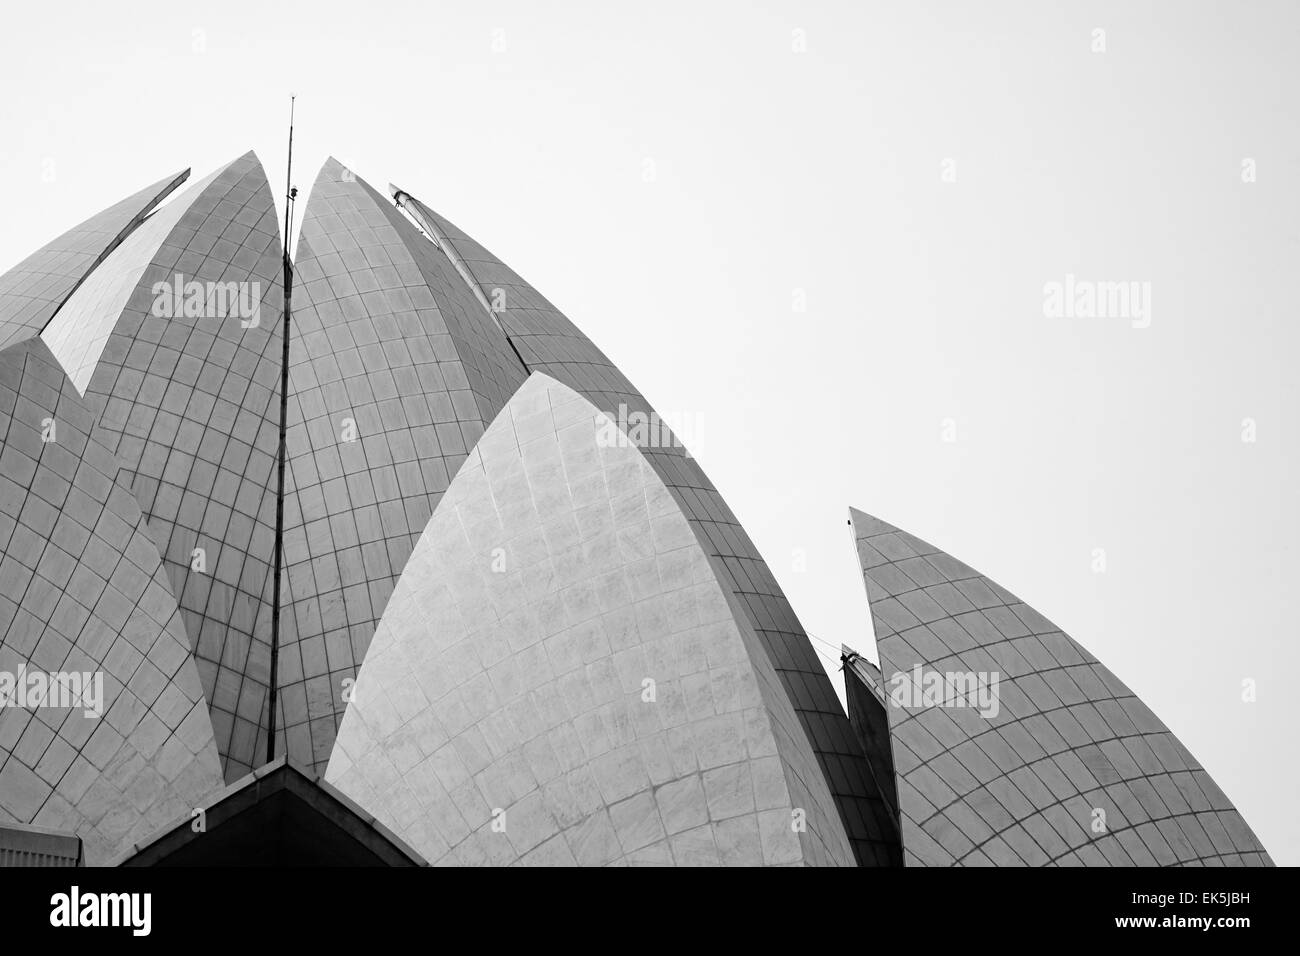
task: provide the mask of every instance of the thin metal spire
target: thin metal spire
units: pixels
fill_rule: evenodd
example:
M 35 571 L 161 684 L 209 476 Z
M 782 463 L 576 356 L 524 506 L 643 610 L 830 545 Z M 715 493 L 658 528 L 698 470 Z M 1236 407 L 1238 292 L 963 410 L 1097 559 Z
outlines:
M 279 637 L 281 610 L 281 582 L 283 561 L 284 495 L 286 456 L 287 400 L 289 376 L 291 302 L 293 271 L 290 250 L 292 215 L 297 189 L 292 186 L 292 161 L 295 97 L 291 95 L 291 111 L 289 127 L 284 239 L 283 246 L 283 284 L 284 288 L 278 462 L 274 563 L 273 608 L 271 642 L 267 763 L 273 762 L 275 756 Z

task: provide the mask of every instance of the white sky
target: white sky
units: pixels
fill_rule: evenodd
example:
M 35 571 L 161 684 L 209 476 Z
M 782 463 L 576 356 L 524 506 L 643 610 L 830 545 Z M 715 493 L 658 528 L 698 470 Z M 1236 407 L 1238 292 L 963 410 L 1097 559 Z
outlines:
M 144 185 L 189 165 L 197 178 L 253 147 L 282 192 L 288 94 L 299 95 L 295 178 L 302 200 L 330 152 L 381 191 L 392 180 L 438 209 L 512 265 L 592 337 L 662 412 L 696 422 L 691 448 L 752 535 L 811 633 L 874 654 L 867 605 L 845 526 L 850 503 L 922 536 L 996 579 L 1066 629 L 1142 696 L 1205 764 L 1280 863 L 1300 864 L 1293 676 L 1300 664 L 1294 612 L 1298 482 L 1296 276 L 1300 201 L 1300 17 L 1293 3 L 688 3 L 150 2 L 27 4 L 8 10 L 0 44 L 1 271 L 61 231 Z M 1152 323 L 1043 317 L 1043 284 L 1078 279 L 1151 282 Z M 1257 703 L 1241 702 L 1244 678 L 1258 681 Z M 1094 27 L 1106 30 L 1106 53 L 1091 53 Z M 1245 417 L 1257 421 L 1257 442 L 1240 441 Z M 1242 159 L 1255 159 L 1257 182 L 1242 183 Z M 1105 548 L 1107 572 L 1092 572 L 1093 549 Z M 955 421 L 957 442 L 940 441 L 943 420 Z M 807 52 L 792 52 L 793 30 L 805 30 Z M 940 180 L 951 157 L 957 182 Z

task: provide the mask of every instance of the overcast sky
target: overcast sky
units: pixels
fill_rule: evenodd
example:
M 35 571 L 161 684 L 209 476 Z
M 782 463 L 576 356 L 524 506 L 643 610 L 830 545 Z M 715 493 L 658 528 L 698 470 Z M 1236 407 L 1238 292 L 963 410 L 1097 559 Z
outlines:
M 159 2 L 24 4 L 8 9 L 0 44 L 1 272 L 58 233 L 148 183 L 190 165 L 196 178 L 253 147 L 282 199 L 288 95 L 299 96 L 294 180 L 305 193 L 330 153 L 382 191 L 391 180 L 431 204 L 508 262 L 590 335 L 665 415 L 689 420 L 688 443 L 761 549 L 823 654 L 845 642 L 874 657 L 869 611 L 845 522 L 850 504 L 919 535 L 1002 583 L 1083 643 L 1147 701 L 1211 772 L 1279 863 L 1300 864 L 1295 710 L 1298 432 L 1296 267 L 1300 258 L 1300 11 L 1294 3 L 708 2 L 681 3 Z M 1045 286 L 1137 282 L 1126 313 L 1110 317 L 1052 314 Z M 1245 679 L 1256 681 L 1257 701 L 1242 701 Z

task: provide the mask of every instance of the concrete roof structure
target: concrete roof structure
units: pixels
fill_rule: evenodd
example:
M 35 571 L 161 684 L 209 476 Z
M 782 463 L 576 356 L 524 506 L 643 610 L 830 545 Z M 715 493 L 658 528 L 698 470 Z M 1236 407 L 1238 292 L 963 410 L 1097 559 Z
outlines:
M 0 823 L 30 824 L 74 832 L 82 838 L 88 863 L 99 863 L 221 783 L 220 763 L 202 687 L 182 618 L 145 517 L 94 415 L 42 340 L 36 336 L 0 351 L 0 535 L 0 672 L 26 683 L 32 675 L 98 675 L 99 688 L 71 701 L 65 698 L 13 699 L 0 709 Z
M 872 681 L 847 667 L 851 720 L 857 714 L 887 713 L 898 795 L 903 848 L 908 865 L 1072 865 L 1077 866 L 1272 865 L 1266 851 L 1229 800 L 1184 746 L 1139 698 L 1083 647 L 1005 589 L 937 548 L 870 515 L 850 510 L 855 543 L 870 602 L 881 666 L 875 676 L 886 697 L 853 692 Z M 941 683 L 956 690 L 937 702 L 915 692 Z M 967 689 L 984 685 L 989 695 L 969 695 Z
M 419 199 L 394 187 L 392 202 L 332 157 L 323 165 L 303 214 L 296 263 L 288 263 L 266 174 L 250 151 L 169 197 L 189 171 L 144 188 L 36 252 L 0 279 L 0 681 L 23 675 L 90 675 L 94 706 L 45 694 L 0 706 L 0 827 L 45 827 L 77 835 L 88 863 L 303 862 L 590 865 L 862 865 L 975 863 L 1268 862 L 1245 824 L 1172 735 L 1082 649 L 992 583 L 882 522 L 854 513 L 885 675 L 846 649 L 848 714 L 771 570 L 718 490 L 633 384 L 568 318 L 502 261 Z M 894 708 L 884 691 L 894 669 L 945 665 L 951 653 L 1006 676 L 1004 718 L 978 724 L 938 707 Z M 1079 840 L 1083 807 L 1105 810 L 1111 831 Z M 195 831 L 186 823 L 199 808 L 214 825 Z
M 534 371 L 486 431 L 442 498 L 391 597 L 344 719 L 326 778 L 373 812 L 433 862 L 508 864 L 854 865 L 853 852 L 811 748 L 799 729 L 790 700 L 747 621 L 727 596 L 675 500 L 636 446 L 604 442 L 599 413 L 585 398 L 543 373 Z
M 425 865 L 423 859 L 371 815 L 312 772 L 282 756 L 228 786 L 145 841 L 130 848 L 114 865 L 130 867 L 219 866 L 411 867 Z
M 75 227 L 32 254 L 0 278 L 0 349 L 41 332 L 55 313 L 78 286 L 160 203 L 187 179 L 189 169 L 157 182 L 124 199 Z

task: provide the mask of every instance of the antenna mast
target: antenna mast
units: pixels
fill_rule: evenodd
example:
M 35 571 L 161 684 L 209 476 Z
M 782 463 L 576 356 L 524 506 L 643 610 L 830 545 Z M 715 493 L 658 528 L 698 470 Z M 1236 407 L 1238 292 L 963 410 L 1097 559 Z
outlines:
M 279 637 L 282 597 L 281 584 L 283 559 L 284 507 L 284 488 L 286 464 L 286 437 L 291 315 L 291 301 L 293 272 L 290 250 L 292 215 L 297 189 L 292 186 L 292 161 L 295 97 L 291 95 L 291 111 L 289 128 L 284 239 L 283 244 L 283 284 L 284 288 L 278 462 L 274 562 L 273 607 L 271 641 L 267 762 L 274 761 L 275 755 Z

